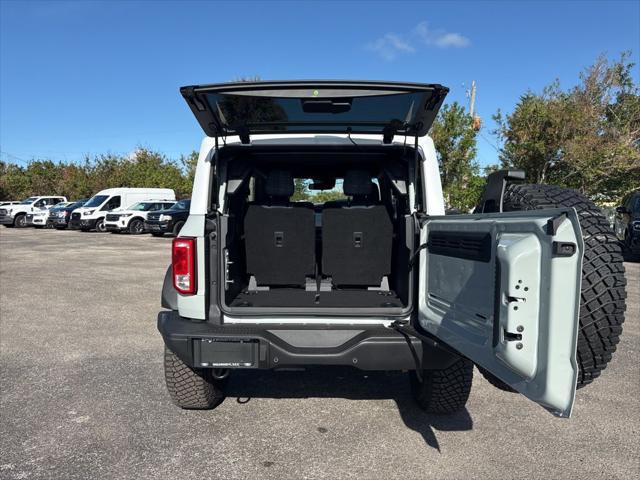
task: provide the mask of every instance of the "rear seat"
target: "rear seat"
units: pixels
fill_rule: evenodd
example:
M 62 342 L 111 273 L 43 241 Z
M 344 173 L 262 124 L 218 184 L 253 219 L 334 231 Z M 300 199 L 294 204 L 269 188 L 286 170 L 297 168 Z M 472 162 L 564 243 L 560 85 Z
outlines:
M 307 204 L 290 203 L 289 198 L 294 194 L 294 182 L 290 173 L 283 170 L 270 171 L 267 177 L 264 190 L 268 198 L 267 204 L 252 204 L 248 207 L 244 222 L 247 272 L 255 277 L 258 286 L 305 286 L 307 277 L 315 277 L 315 213 L 313 207 Z
M 344 193 L 352 198 L 348 205 L 344 206 L 328 204 L 323 211 L 322 242 L 322 274 L 332 277 L 333 286 L 380 286 L 384 276 L 390 275 L 391 265 L 393 226 L 387 210 L 379 201 L 377 194 L 377 187 L 372 181 L 369 172 L 362 170 L 351 170 L 346 173 L 343 186 Z

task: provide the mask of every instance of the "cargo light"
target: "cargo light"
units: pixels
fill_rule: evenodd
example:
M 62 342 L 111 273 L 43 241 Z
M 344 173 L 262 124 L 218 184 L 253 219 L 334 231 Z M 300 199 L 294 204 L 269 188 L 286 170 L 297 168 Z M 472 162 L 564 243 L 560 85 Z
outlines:
M 181 237 L 173 239 L 172 246 L 173 287 L 181 294 L 194 294 L 196 291 L 196 266 L 195 262 L 196 250 L 196 238 L 189 238 Z

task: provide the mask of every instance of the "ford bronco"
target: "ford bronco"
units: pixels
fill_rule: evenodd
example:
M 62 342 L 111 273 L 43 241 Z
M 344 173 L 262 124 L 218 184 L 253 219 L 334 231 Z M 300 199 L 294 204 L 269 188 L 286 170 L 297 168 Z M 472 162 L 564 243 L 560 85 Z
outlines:
M 170 396 L 178 406 L 189 409 L 213 408 L 224 399 L 225 377 L 239 369 L 272 369 L 338 365 L 362 369 L 407 371 L 415 401 L 428 412 L 449 413 L 463 408 L 470 392 L 474 365 L 499 389 L 519 392 L 558 416 L 569 417 L 577 388 L 590 383 L 608 364 L 621 335 L 625 306 L 625 282 L 620 247 L 604 216 L 592 202 L 577 192 L 553 186 L 524 184 L 522 171 L 499 171 L 489 176 L 484 194 L 473 214 L 446 215 L 436 151 L 428 132 L 449 89 L 436 84 L 330 81 L 287 81 L 235 83 L 184 87 L 181 92 L 206 135 L 200 149 L 188 219 L 172 245 L 172 263 L 165 277 L 157 326 L 165 342 L 165 379 Z M 300 201 L 299 188 L 332 194 L 328 201 Z

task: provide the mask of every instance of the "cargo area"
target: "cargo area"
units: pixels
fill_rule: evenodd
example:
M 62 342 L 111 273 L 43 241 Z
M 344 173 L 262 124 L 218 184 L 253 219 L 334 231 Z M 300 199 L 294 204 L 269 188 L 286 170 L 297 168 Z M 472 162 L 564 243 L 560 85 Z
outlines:
M 333 146 L 324 148 L 282 147 L 273 146 L 227 147 L 219 160 L 226 174 L 226 199 L 220 221 L 219 270 L 223 276 L 220 280 L 222 306 L 232 310 L 248 311 L 253 308 L 284 310 L 361 309 L 398 313 L 410 305 L 410 259 L 414 243 L 414 219 L 410 214 L 409 193 L 414 187 L 410 181 L 414 154 L 412 148 L 378 144 Z

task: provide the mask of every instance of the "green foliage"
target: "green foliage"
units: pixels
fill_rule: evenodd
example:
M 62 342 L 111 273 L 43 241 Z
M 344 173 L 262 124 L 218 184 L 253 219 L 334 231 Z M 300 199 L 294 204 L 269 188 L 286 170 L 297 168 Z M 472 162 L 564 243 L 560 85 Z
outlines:
M 321 191 L 315 192 L 314 193 L 309 200 L 315 203 L 324 203 L 330 201 L 339 200 L 343 200 L 347 198 L 342 191 L 336 190 L 325 190 Z
M 178 198 L 190 195 L 198 154 L 194 152 L 187 156 L 183 156 L 177 161 L 170 160 L 162 154 L 145 149 L 138 149 L 128 157 L 109 154 L 101 155 L 91 158 L 87 156 L 82 164 L 55 162 L 48 160 L 33 160 L 26 167 L 0 162 L 0 199 L 21 199 L 31 195 L 54 194 L 64 195 L 70 199 L 89 197 L 102 189 L 116 187 L 158 187 L 175 189 Z
M 500 157 L 503 166 L 523 168 L 532 182 L 554 184 L 577 189 L 601 202 L 614 201 L 640 185 L 640 88 L 634 83 L 631 73 L 634 65 L 628 61 L 629 53 L 623 53 L 618 61 L 610 62 L 603 56 L 581 74 L 579 84 L 564 92 L 557 81 L 545 88 L 540 95 L 529 91 L 521 97 L 513 112 L 505 117 L 500 111 L 494 117 L 498 125 L 496 132 L 504 142 Z
M 315 203 L 323 203 L 328 201 L 345 199 L 346 197 L 341 189 L 325 190 L 318 191 L 309 189 L 309 180 L 294 178 L 295 187 L 293 196 L 291 198 L 292 201 L 307 201 Z
M 308 188 L 307 184 L 304 179 L 296 178 L 294 181 L 294 193 L 291 198 L 291 201 L 309 201 L 310 192 Z
M 476 205 L 481 195 L 485 180 L 479 176 L 479 165 L 475 162 L 476 150 L 476 132 L 472 127 L 472 117 L 465 111 L 464 107 L 455 102 L 450 105 L 444 105 L 431 129 L 430 134 L 434 142 L 437 153 L 445 202 L 448 208 L 454 208 L 464 211 L 468 211 Z

